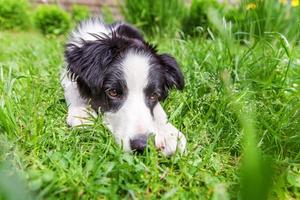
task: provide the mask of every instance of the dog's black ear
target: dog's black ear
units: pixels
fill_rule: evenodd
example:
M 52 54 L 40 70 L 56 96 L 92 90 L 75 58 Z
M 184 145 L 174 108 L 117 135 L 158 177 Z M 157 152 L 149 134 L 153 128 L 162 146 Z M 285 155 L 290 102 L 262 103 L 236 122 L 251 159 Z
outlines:
M 110 66 L 122 48 L 126 48 L 127 45 L 126 41 L 119 38 L 112 36 L 114 37 L 100 37 L 94 41 L 83 41 L 79 44 L 70 42 L 66 46 L 65 55 L 66 61 L 68 65 L 68 69 L 75 78 L 79 78 L 81 82 L 83 82 L 92 90 L 101 88 L 102 86 L 105 71 L 108 66 Z
M 116 33 L 122 36 L 124 36 L 128 38 L 142 40 L 140 41 L 144 41 L 143 37 L 139 30 L 138 30 L 132 26 L 128 24 L 120 24 L 116 30 Z
M 185 84 L 184 82 L 184 78 L 182 73 L 177 62 L 176 61 L 171 55 L 167 54 L 163 54 L 159 56 L 164 71 L 166 83 L 166 87 L 169 89 L 173 88 L 174 87 L 180 90 L 182 90 L 183 89 Z

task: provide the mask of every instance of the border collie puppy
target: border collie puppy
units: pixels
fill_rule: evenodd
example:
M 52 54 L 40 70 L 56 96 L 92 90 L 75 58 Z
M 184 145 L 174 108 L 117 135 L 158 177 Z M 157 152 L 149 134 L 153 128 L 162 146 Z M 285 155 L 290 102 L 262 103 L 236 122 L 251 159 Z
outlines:
M 88 117 L 92 115 L 94 116 L 98 113 L 103 113 L 104 122 L 112 133 L 117 143 L 121 145 L 125 151 L 143 151 L 147 144 L 147 139 L 151 133 L 155 138 L 155 146 L 159 149 L 166 155 L 172 155 L 177 149 L 181 152 L 184 151 L 186 144 L 185 136 L 170 123 L 168 122 L 166 114 L 159 102 L 164 100 L 167 96 L 170 89 L 174 88 L 182 90 L 184 86 L 184 78 L 175 59 L 170 54 L 159 54 L 155 48 L 144 40 L 141 34 L 138 30 L 127 24 L 123 23 L 117 23 L 109 25 L 104 24 L 101 19 L 94 18 L 83 22 L 71 33 L 65 49 L 65 53 L 66 69 L 62 76 L 62 85 L 64 89 L 66 101 L 68 105 L 67 124 L 73 127 L 89 123 Z

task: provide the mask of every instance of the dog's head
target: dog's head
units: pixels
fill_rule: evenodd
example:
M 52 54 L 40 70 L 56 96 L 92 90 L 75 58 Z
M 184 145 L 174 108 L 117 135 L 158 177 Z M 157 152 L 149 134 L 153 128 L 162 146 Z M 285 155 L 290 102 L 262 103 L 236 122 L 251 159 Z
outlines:
M 158 103 L 166 98 L 170 88 L 183 89 L 184 85 L 184 78 L 175 59 L 170 54 L 158 54 L 154 47 L 145 42 L 140 33 L 134 28 L 125 24 L 119 24 L 107 34 L 91 34 L 92 39 L 86 40 L 82 38 L 71 39 L 66 48 L 65 55 L 68 69 L 72 76 L 76 79 L 80 93 L 83 97 L 89 100 L 92 107 L 97 111 L 104 113 L 104 119 L 117 140 L 121 144 L 125 150 L 142 150 L 146 145 L 148 135 L 154 131 L 155 111 Z

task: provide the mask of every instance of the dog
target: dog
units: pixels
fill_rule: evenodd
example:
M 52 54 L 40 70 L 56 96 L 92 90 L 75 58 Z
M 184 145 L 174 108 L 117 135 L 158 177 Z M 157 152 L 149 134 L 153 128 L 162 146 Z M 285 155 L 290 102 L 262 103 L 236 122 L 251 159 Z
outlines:
M 128 24 L 120 22 L 112 24 L 106 24 L 99 18 L 92 18 L 82 22 L 70 33 L 69 38 L 65 46 L 65 68 L 62 74 L 61 82 L 68 107 L 67 124 L 72 127 L 91 123 L 90 116 L 97 116 L 97 114 L 102 114 L 104 123 L 112 133 L 116 141 L 125 151 L 129 152 L 134 151 L 141 152 L 147 147 L 147 140 L 151 134 L 153 134 L 156 148 L 160 150 L 166 155 L 173 155 L 176 151 L 183 152 L 186 146 L 186 137 L 167 120 L 167 116 L 160 103 L 168 97 L 168 92 L 173 88 L 180 90 L 184 89 L 184 77 L 174 57 L 168 54 L 159 54 L 154 46 L 145 41 L 140 31 Z

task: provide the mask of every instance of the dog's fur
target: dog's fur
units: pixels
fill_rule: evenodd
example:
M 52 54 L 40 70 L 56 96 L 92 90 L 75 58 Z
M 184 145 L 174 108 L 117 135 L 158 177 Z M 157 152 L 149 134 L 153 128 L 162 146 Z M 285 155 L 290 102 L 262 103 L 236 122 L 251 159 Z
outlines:
M 100 19 L 91 19 L 81 23 L 70 35 L 65 51 L 66 70 L 62 77 L 62 85 L 65 92 L 65 96 L 68 106 L 68 112 L 67 121 L 68 125 L 73 126 L 89 123 L 88 119 L 89 115 L 95 115 L 99 112 L 103 113 L 104 122 L 113 134 L 118 144 L 122 146 L 125 151 L 129 151 L 133 150 L 140 151 L 145 148 L 149 134 L 154 134 L 156 147 L 167 155 L 173 154 L 178 149 L 184 151 L 186 144 L 185 136 L 167 121 L 167 117 L 159 101 L 163 101 L 168 96 L 168 91 L 172 88 L 176 88 L 180 90 L 184 89 L 184 81 L 183 76 L 175 59 L 171 56 L 167 54 L 158 54 L 155 47 L 146 42 L 138 30 L 127 24 L 123 23 L 117 23 L 109 25 L 104 24 Z

